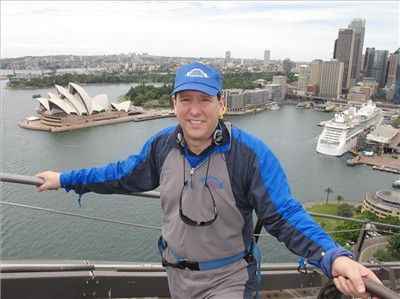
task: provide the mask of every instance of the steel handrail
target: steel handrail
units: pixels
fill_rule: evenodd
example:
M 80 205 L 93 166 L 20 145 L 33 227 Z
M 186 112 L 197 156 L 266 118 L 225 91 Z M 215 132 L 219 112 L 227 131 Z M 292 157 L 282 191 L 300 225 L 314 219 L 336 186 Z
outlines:
M 33 176 L 18 175 L 14 174 L 4 173 L 0 173 L 0 182 L 6 182 L 23 184 L 39 186 L 43 183 L 43 180 L 37 177 Z M 367 223 L 367 222 L 371 224 L 376 225 L 383 227 L 391 228 L 400 229 L 400 225 L 387 224 L 383 223 L 351 218 L 320 213 L 308 212 L 311 216 L 339 220 L 355 222 L 360 223 Z M 156 191 L 149 191 L 147 192 L 125 194 L 127 195 L 138 196 L 142 197 L 155 198 L 160 198 L 160 192 Z
M 400 295 L 396 293 L 392 290 L 388 288 L 383 285 L 376 282 L 370 279 L 366 278 L 363 279 L 367 292 L 371 294 L 372 295 L 380 297 L 382 299 L 400 299 Z

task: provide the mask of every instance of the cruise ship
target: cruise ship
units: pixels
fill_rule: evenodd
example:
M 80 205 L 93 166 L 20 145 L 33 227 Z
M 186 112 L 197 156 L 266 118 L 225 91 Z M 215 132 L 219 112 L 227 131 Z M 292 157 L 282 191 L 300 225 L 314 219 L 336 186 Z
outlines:
M 324 123 L 324 128 L 318 139 L 316 151 L 319 153 L 332 156 L 340 156 L 349 151 L 356 146 L 358 136 L 364 131 L 380 124 L 383 119 L 383 113 L 381 109 L 376 107 L 376 106 L 372 101 L 368 101 L 359 108 L 351 107 L 344 111 L 339 113 L 335 113 L 334 118 Z

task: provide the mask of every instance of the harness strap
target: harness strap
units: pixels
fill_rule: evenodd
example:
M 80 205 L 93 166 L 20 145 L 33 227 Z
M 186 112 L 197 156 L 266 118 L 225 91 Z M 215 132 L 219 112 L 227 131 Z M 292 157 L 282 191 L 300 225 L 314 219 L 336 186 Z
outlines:
M 158 243 L 158 248 L 160 252 L 162 260 L 162 265 L 165 267 L 172 267 L 180 269 L 188 269 L 194 271 L 200 271 L 211 270 L 223 267 L 229 265 L 238 261 L 244 258 L 249 264 L 254 260 L 254 256 L 251 252 L 243 251 L 235 255 L 213 260 L 205 261 L 190 261 L 178 256 L 171 250 L 172 255 L 173 254 L 177 261 L 176 263 L 171 263 L 166 260 L 163 255 L 164 250 L 168 247 L 167 242 L 160 236 Z

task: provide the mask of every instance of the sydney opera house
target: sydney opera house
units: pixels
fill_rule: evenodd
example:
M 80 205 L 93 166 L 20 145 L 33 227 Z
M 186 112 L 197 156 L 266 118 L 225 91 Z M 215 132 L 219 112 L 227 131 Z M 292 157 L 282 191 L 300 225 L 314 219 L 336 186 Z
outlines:
M 128 112 L 131 103 L 128 101 L 121 103 L 110 103 L 108 99 L 107 95 L 101 94 L 91 98 L 82 87 L 75 83 L 69 83 L 67 88 L 55 84 L 56 94 L 49 92 L 47 98 L 40 97 L 36 98 L 40 104 L 40 112 L 49 114 L 50 115 L 75 115 L 80 116 L 84 115 L 87 116 L 92 114 L 114 110 L 124 111 Z
M 75 83 L 69 83 L 66 88 L 59 85 L 55 85 L 55 91 L 48 93 L 48 97 L 37 97 L 36 99 L 39 103 L 39 107 L 38 111 L 39 117 L 29 117 L 19 123 L 21 127 L 30 129 L 54 132 L 68 131 L 82 128 L 134 120 L 135 117 L 144 112 L 142 108 L 133 106 L 130 101 L 115 103 L 110 103 L 108 99 L 107 95 L 102 94 L 92 97 L 88 95 L 84 88 Z

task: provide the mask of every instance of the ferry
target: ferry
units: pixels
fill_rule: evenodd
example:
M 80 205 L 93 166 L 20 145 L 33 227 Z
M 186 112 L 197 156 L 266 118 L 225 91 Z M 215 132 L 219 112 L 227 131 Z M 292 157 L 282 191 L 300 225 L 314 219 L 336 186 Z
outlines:
M 358 137 L 359 135 L 367 130 L 377 126 L 381 124 L 383 119 L 383 113 L 381 109 L 376 107 L 376 106 L 372 101 L 368 101 L 359 108 L 351 107 L 343 111 L 344 112 L 335 113 L 334 118 L 324 123 L 322 132 L 319 137 L 316 149 L 318 153 L 331 156 L 340 156 L 349 151 L 356 146 Z

